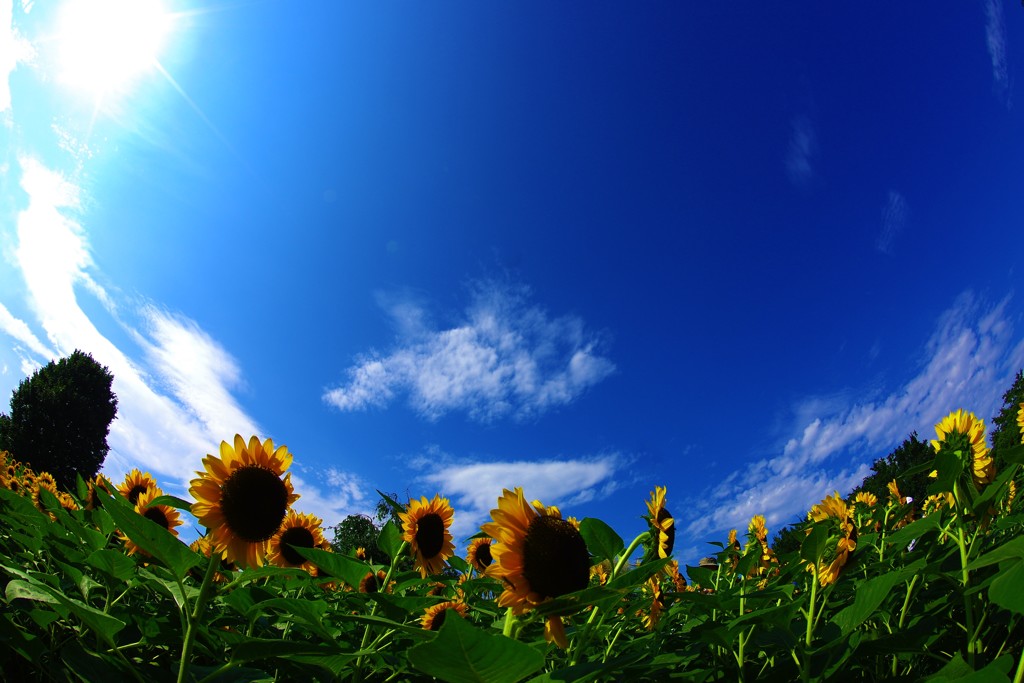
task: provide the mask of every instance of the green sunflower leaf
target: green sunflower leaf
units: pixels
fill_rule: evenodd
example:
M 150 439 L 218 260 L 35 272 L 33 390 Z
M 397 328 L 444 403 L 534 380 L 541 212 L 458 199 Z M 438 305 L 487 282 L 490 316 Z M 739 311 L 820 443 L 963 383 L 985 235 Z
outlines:
M 823 523 L 817 523 L 811 526 L 810 531 L 802 542 L 800 554 L 801 559 L 811 562 L 817 563 L 822 556 L 829 541 L 830 531 L 827 524 Z
M 1024 591 L 1020 590 L 1024 583 L 1024 561 L 1018 560 L 1007 567 L 1001 566 L 998 577 L 994 580 L 989 590 L 989 598 L 994 603 L 1017 614 L 1024 614 Z
M 149 504 L 150 506 L 159 505 L 165 505 L 192 513 L 191 512 L 192 503 L 171 495 L 162 495 L 151 500 Z
M 1024 443 L 1022 443 L 1000 451 L 1000 455 L 1006 463 L 1024 464 Z
M 129 582 L 135 576 L 136 564 L 123 553 L 109 549 L 102 549 L 94 552 L 85 559 L 86 564 L 118 580 Z
M 462 618 L 447 618 L 444 622 L 435 639 L 411 648 L 408 653 L 409 662 L 417 669 L 449 683 L 514 683 L 539 670 L 544 666 L 544 654 L 527 645 L 498 634 L 492 634 L 476 628 Z
M 378 547 L 392 559 L 396 557 L 400 550 L 402 541 L 402 535 L 395 523 L 388 521 L 382 528 L 378 536 L 377 543 Z
M 203 558 L 191 550 L 180 540 L 158 524 L 140 515 L 123 499 L 117 500 L 120 496 L 113 497 L 102 494 L 104 498 L 104 508 L 111 516 L 122 532 L 141 549 L 153 557 L 159 560 L 173 572 L 178 579 L 182 579 L 190 569 L 203 563 Z
M 606 559 L 614 563 L 617 556 L 624 551 L 624 541 L 612 528 L 600 519 L 587 517 L 580 522 L 580 532 L 583 537 L 587 547 L 593 557 L 593 564 Z
M 832 622 L 839 626 L 843 635 L 847 635 L 871 616 L 895 587 L 923 569 L 926 563 L 923 558 L 909 565 L 899 572 L 889 572 L 860 583 L 855 588 L 853 604 L 844 608 L 833 617 Z
M 294 547 L 295 551 L 310 561 L 329 576 L 338 578 L 355 588 L 365 576 L 369 570 L 369 566 L 362 562 L 338 553 L 330 552 L 315 548 Z

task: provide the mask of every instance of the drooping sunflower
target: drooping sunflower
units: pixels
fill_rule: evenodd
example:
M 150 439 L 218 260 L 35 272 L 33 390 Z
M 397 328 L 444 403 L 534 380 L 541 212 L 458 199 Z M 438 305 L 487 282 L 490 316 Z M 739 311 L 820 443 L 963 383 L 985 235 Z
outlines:
M 330 543 L 325 539 L 322 529 L 322 519 L 313 515 L 289 510 L 279 529 L 270 542 L 268 561 L 276 566 L 302 568 L 312 574 L 316 564 L 307 560 L 295 550 L 293 546 L 305 548 L 316 548 L 328 551 L 332 550 Z
M 900 492 L 895 478 L 886 485 L 890 494 L 892 503 L 896 505 L 901 505 L 907 502 Z
M 422 577 L 439 574 L 444 568 L 446 559 L 454 554 L 455 549 L 452 536 L 449 531 L 454 512 L 447 499 L 436 494 L 429 502 L 424 496 L 419 501 L 411 499 L 406 511 L 399 514 L 403 524 L 403 539 L 409 543 L 416 567 L 420 572 Z
M 642 615 L 642 620 L 645 628 L 649 631 L 653 631 L 659 620 L 661 612 L 664 606 L 664 601 L 659 579 L 658 575 L 653 575 L 644 585 L 643 590 L 645 597 L 650 600 L 650 606 L 648 611 Z
M 665 499 L 667 488 L 659 485 L 652 494 L 652 499 L 646 503 L 650 516 L 649 520 L 655 539 L 658 559 L 668 558 L 672 553 L 674 544 L 675 530 L 674 519 L 669 511 L 665 507 Z
M 500 607 L 511 607 L 516 616 L 546 600 L 585 588 L 589 582 L 590 558 L 584 539 L 577 528 L 561 517 L 557 509 L 527 504 L 521 488 L 516 487 L 514 491 L 504 489 L 497 508 L 490 512 L 492 520 L 481 527 L 484 532 L 498 542 L 491 547 L 493 562 L 486 569 L 486 575 L 502 581 L 504 589 L 498 600 Z M 568 644 L 561 618 L 554 616 L 547 619 L 544 637 L 564 649 Z
M 173 536 L 179 536 L 176 528 L 182 524 L 179 511 L 175 508 L 165 505 L 150 505 L 151 501 L 163 494 L 155 487 L 151 487 L 138 496 L 134 507 L 136 512 L 170 532 Z M 133 555 L 139 552 L 144 552 L 130 539 L 126 535 L 120 534 L 124 541 L 126 549 L 129 555 Z
M 472 540 L 468 548 L 466 559 L 467 563 L 480 574 L 483 574 L 488 566 L 492 563 L 493 559 L 491 549 L 492 538 L 487 537 L 480 537 Z
M 854 496 L 854 503 L 861 503 L 869 507 L 874 507 L 877 503 L 877 496 L 869 492 L 861 491 Z
M 467 614 L 467 607 L 463 602 L 447 601 L 430 607 L 425 610 L 421 620 L 422 628 L 426 630 L 435 631 L 439 630 L 447 617 L 454 613 L 457 617 L 465 618 Z
M 856 548 L 856 530 L 850 512 L 849 507 L 836 490 L 832 496 L 827 496 L 821 503 L 814 505 L 808 515 L 810 520 L 816 523 L 827 522 L 831 525 L 833 536 L 836 540 L 834 547 L 827 546 L 825 553 L 816 565 L 808 564 L 807 571 L 817 571 L 817 577 L 820 585 L 824 587 L 836 581 L 842 569 L 846 564 L 850 555 Z M 810 534 L 811 528 L 806 531 Z
M 675 588 L 676 592 L 681 592 L 685 591 L 688 585 L 687 581 L 680 571 L 678 561 L 672 559 L 666 567 L 665 570 L 666 576 L 672 580 Z
M 159 488 L 156 481 L 149 472 L 143 473 L 137 469 L 132 469 L 126 476 L 124 482 L 117 487 L 119 492 L 133 505 L 137 503 L 139 496 L 151 487 L 155 488 Z
M 967 469 L 971 474 L 974 484 L 979 488 L 992 482 L 995 477 L 995 465 L 985 441 L 985 428 L 984 421 L 979 419 L 972 413 L 960 409 L 944 417 L 935 427 L 938 439 L 931 442 L 937 453 L 943 450 L 959 451 L 962 458 L 967 458 Z
M 203 460 L 205 472 L 197 472 L 199 478 L 191 480 L 190 493 L 196 500 L 191 509 L 201 524 L 207 527 L 214 552 L 220 553 L 222 558 L 243 568 L 263 566 L 270 540 L 278 531 L 291 505 L 299 496 L 294 493 L 289 474 L 285 474 L 293 459 L 286 446 L 275 447 L 270 438 L 261 443 L 254 435 L 247 445 L 240 435 L 235 435 L 233 446 L 224 441 L 220 444 L 220 458 L 209 454 Z

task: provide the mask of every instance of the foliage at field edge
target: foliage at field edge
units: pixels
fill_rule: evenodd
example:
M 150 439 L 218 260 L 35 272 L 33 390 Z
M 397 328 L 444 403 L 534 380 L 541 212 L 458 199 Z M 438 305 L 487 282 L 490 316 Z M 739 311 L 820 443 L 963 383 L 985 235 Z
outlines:
M 931 460 L 901 474 L 908 480 L 924 473 L 930 482 L 923 500 L 910 500 L 894 478 L 882 496 L 863 490 L 846 499 L 833 492 L 812 508 L 796 534 L 800 547 L 776 554 L 763 518 L 756 515 L 745 530 L 734 531 L 696 566 L 680 567 L 673 554 L 677 522 L 665 487 L 655 486 L 648 501 L 636 501 L 650 528 L 628 543 L 599 518 L 576 519 L 516 488 L 505 490 L 478 536 L 458 546 L 449 531 L 453 510 L 441 495 L 401 503 L 382 493 L 393 516 L 380 530 L 374 554 L 361 547 L 333 553 L 317 518 L 301 513 L 287 472 L 293 458 L 285 446 L 238 436 L 204 459 L 190 490 L 193 502 L 165 495 L 150 475 L 134 470 L 118 487 L 98 476 L 63 492 L 53 478 L 3 454 L 0 472 L 0 668 L 10 680 L 262 681 L 299 680 L 591 681 L 598 680 L 967 680 L 1020 682 L 1024 676 L 1024 515 L 1019 495 L 1024 444 L 1001 444 L 999 469 L 986 443 L 984 422 L 958 410 L 938 422 Z M 208 533 L 189 547 L 176 538 L 182 514 L 192 514 Z M 1015 410 L 1017 433 L 1024 427 L 1024 402 Z

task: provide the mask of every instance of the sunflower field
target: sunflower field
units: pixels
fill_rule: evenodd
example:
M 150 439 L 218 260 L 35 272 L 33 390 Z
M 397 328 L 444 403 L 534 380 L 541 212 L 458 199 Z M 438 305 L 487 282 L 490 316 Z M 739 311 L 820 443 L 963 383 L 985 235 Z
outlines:
M 649 528 L 628 543 L 599 518 L 575 519 L 515 488 L 504 490 L 479 533 L 459 548 L 449 530 L 455 513 L 441 494 L 400 503 L 384 495 L 395 514 L 377 539 L 390 561 L 375 565 L 360 548 L 346 554 L 332 552 L 318 518 L 300 512 L 288 472 L 293 457 L 286 447 L 238 435 L 205 458 L 185 500 L 165 494 L 151 475 L 133 470 L 119 486 L 100 476 L 61 492 L 51 477 L 0 454 L 0 678 L 13 681 L 441 681 L 470 682 L 649 680 L 718 681 L 904 680 L 1023 681 L 1024 672 L 1024 511 L 1019 496 L 1024 444 L 1000 453 L 1006 465 L 996 472 L 980 419 L 958 410 L 937 423 L 929 496 L 924 502 L 905 499 L 894 480 L 885 500 L 864 492 L 847 500 L 834 492 L 812 507 L 801 529 L 799 550 L 775 554 L 763 516 L 755 516 L 745 530 L 734 531 L 696 566 L 681 566 L 673 556 L 676 525 L 665 487 L 654 486 L 649 500 L 636 503 Z M 189 547 L 176 536 L 185 513 L 206 533 Z M 1024 404 L 1017 421 L 1024 428 Z

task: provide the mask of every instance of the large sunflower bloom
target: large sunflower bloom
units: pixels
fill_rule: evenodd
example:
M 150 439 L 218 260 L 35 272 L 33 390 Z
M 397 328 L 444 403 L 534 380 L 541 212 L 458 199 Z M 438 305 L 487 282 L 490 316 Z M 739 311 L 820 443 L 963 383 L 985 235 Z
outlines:
M 647 502 L 647 507 L 650 514 L 650 524 L 655 535 L 658 558 L 663 559 L 669 557 L 672 553 L 674 542 L 675 530 L 674 519 L 669 511 L 665 507 L 665 499 L 667 488 L 659 485 L 652 494 L 651 500 Z
M 269 438 L 262 443 L 254 435 L 247 445 L 240 435 L 235 435 L 233 446 L 224 441 L 220 445 L 220 457 L 209 455 L 203 459 L 205 472 L 196 472 L 200 477 L 191 481 L 190 493 L 196 500 L 191 509 L 201 524 L 208 528 L 213 551 L 221 554 L 222 558 L 241 567 L 258 567 L 264 564 L 270 540 L 278 531 L 290 506 L 299 496 L 294 493 L 289 474 L 285 474 L 292 461 L 292 455 L 285 446 L 276 447 Z
M 151 505 L 152 501 L 162 494 L 158 488 L 154 486 L 139 495 L 134 507 L 136 512 L 170 532 L 173 536 L 179 536 L 176 528 L 182 524 L 179 511 L 172 507 L 165 505 Z M 132 540 L 122 535 L 129 556 L 142 551 Z
M 994 462 L 985 443 L 985 430 L 984 421 L 979 419 L 973 414 L 960 409 L 946 416 L 935 426 L 938 439 L 931 442 L 936 452 L 947 449 L 961 452 L 962 456 L 967 458 L 973 481 L 977 487 L 992 483 L 995 477 L 995 467 Z
M 285 517 L 278 531 L 271 540 L 268 555 L 269 563 L 282 567 L 300 567 L 312 574 L 316 565 L 302 556 L 292 547 L 315 548 L 329 551 L 333 548 L 323 535 L 321 518 L 310 514 L 300 513 L 290 510 Z
M 145 492 L 151 487 L 158 488 L 156 481 L 149 472 L 143 473 L 137 469 L 132 469 L 126 476 L 125 480 L 117 488 L 121 495 L 128 499 L 132 506 L 136 504 L 140 495 Z
M 492 538 L 487 537 L 480 537 L 472 540 L 468 548 L 466 559 L 467 563 L 479 573 L 483 574 L 488 566 L 492 563 L 493 559 L 491 549 Z
M 492 521 L 481 526 L 482 530 L 497 541 L 491 551 L 493 561 L 485 574 L 502 581 L 504 589 L 498 600 L 500 607 L 511 607 L 516 616 L 546 600 L 585 588 L 589 580 L 590 557 L 584 540 L 577 528 L 561 517 L 556 508 L 534 507 L 527 503 L 521 488 L 512 491 L 504 489 L 497 508 L 490 511 Z M 544 636 L 564 649 L 568 645 L 561 619 L 555 616 L 547 619 Z
M 452 536 L 449 531 L 454 512 L 447 499 L 436 494 L 430 502 L 424 497 L 419 501 L 411 499 L 406 511 L 399 514 L 403 524 L 403 540 L 408 542 L 415 561 L 415 565 L 420 571 L 422 577 L 439 574 L 444 568 L 446 559 L 454 554 L 455 549 Z
M 432 606 L 426 609 L 421 619 L 422 628 L 426 630 L 435 631 L 439 630 L 448 616 L 452 613 L 461 618 L 465 618 L 467 613 L 467 607 L 463 602 L 447 601 Z

